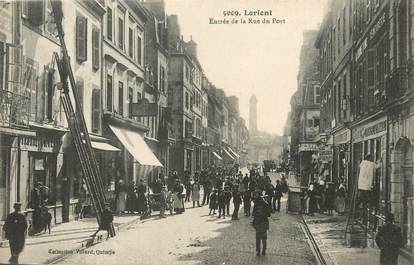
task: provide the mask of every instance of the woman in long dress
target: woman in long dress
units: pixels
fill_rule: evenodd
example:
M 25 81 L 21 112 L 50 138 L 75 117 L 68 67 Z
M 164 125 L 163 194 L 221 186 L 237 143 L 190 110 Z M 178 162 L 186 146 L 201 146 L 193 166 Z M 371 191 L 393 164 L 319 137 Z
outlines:
M 179 179 L 177 179 L 175 184 L 173 188 L 174 199 L 173 208 L 174 206 L 174 211 L 178 214 L 180 214 L 184 212 L 184 201 L 183 194 L 184 188 Z
M 126 204 L 127 194 L 125 185 L 123 181 L 124 180 L 119 180 L 118 185 L 118 193 L 117 208 L 117 212 L 119 213 L 123 213 L 126 209 Z
M 195 207 L 195 203 L 197 202 L 197 206 L 200 207 L 200 185 L 197 179 L 192 185 L 191 190 L 191 196 L 193 204 L 193 208 Z

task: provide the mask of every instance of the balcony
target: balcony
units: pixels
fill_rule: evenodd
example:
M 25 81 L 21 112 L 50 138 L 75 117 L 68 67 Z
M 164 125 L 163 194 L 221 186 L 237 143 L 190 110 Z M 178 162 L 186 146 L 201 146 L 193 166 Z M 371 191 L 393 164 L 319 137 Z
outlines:
M 30 110 L 30 98 L 22 95 L 18 94 L 5 90 L 0 90 L 0 126 L 5 127 L 28 127 L 29 122 Z

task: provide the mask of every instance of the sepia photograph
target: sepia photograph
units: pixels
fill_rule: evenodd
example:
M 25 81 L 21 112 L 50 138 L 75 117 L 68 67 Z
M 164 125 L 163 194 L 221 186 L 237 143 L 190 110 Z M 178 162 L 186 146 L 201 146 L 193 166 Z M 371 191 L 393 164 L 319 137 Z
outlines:
M 0 264 L 153 265 L 414 265 L 414 0 L 0 0 Z

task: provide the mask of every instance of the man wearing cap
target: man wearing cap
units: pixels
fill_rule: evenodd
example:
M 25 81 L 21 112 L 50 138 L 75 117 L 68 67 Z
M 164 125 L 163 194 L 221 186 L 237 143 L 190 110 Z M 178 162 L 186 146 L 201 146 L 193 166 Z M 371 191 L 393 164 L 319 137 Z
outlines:
M 399 250 L 402 246 L 402 235 L 400 227 L 393 224 L 394 220 L 394 215 L 390 212 L 386 217 L 385 221 L 385 225 L 379 228 L 378 232 L 375 239 L 376 243 L 381 250 L 380 255 L 380 265 L 398 265 L 398 260 Z
M 27 225 L 26 219 L 24 215 L 20 213 L 21 209 L 21 203 L 14 203 L 14 212 L 8 215 L 3 228 L 5 232 L 5 236 L 9 241 L 11 256 L 9 260 L 10 264 L 18 264 L 18 259 L 19 255 L 23 250 L 25 244 L 25 240 Z
M 261 195 L 261 191 L 256 189 L 252 194 L 254 201 L 254 205 L 252 214 L 253 216 L 253 226 L 256 231 L 256 250 L 257 256 L 265 256 L 266 252 L 267 242 L 267 231 L 269 228 L 269 222 L 268 218 L 271 214 L 271 208 L 270 206 Z M 262 250 L 261 247 L 261 242 L 262 244 Z

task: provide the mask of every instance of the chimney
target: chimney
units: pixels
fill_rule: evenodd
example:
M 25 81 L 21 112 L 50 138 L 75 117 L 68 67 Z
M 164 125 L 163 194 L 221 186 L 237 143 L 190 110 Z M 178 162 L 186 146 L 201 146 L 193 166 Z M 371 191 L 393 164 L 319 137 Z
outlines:
M 193 41 L 192 36 L 190 36 L 190 41 L 185 44 L 187 44 L 186 47 L 187 45 L 187 50 L 193 57 L 197 58 L 197 43 Z

